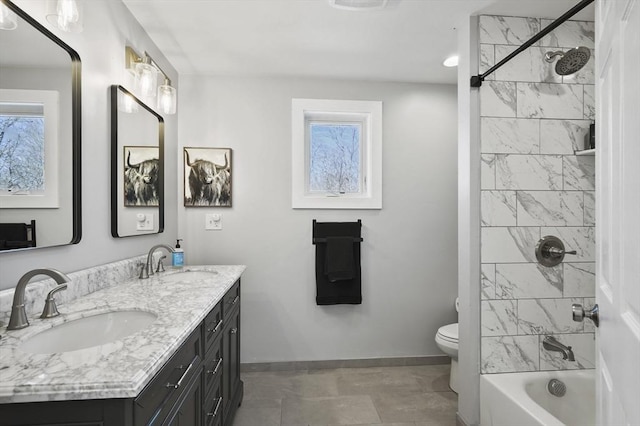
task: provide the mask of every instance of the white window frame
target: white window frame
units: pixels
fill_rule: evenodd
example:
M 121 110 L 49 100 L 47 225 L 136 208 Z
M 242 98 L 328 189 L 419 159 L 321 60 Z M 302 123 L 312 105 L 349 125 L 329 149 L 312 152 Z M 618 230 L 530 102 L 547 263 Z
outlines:
M 58 189 L 59 185 L 58 150 L 58 135 L 59 109 L 58 92 L 47 90 L 28 90 L 0 89 L 0 101 L 8 103 L 25 104 L 38 104 L 43 106 L 45 144 L 44 151 L 45 158 L 44 162 L 45 184 L 45 191 L 34 191 L 27 193 L 12 194 L 0 189 L 0 208 L 59 208 L 59 196 Z
M 327 100 L 323 99 L 292 99 L 292 208 L 297 209 L 382 209 L 382 101 Z M 334 124 L 360 122 L 362 126 L 360 146 L 361 162 L 361 191 L 357 193 L 333 194 L 309 190 L 310 144 L 308 130 L 309 122 L 325 121 Z

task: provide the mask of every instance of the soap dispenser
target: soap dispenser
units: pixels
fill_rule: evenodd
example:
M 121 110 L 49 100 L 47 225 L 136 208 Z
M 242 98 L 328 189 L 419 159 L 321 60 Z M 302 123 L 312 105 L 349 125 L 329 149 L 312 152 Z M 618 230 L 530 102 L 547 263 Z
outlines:
M 184 251 L 181 247 L 179 242 L 183 240 L 181 239 L 177 239 L 176 245 L 173 253 L 172 254 L 172 264 L 174 268 L 180 268 L 184 266 Z

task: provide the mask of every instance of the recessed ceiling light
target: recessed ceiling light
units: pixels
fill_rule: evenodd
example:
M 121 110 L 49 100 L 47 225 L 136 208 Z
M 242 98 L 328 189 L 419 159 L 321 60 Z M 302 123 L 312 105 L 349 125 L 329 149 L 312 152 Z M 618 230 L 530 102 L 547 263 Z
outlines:
M 458 66 L 459 59 L 458 55 L 453 55 L 455 56 L 451 56 L 444 60 L 443 65 L 446 67 L 454 67 Z
M 388 0 L 328 0 L 329 4 L 333 7 L 339 9 L 355 11 L 368 10 L 383 9 L 387 4 Z

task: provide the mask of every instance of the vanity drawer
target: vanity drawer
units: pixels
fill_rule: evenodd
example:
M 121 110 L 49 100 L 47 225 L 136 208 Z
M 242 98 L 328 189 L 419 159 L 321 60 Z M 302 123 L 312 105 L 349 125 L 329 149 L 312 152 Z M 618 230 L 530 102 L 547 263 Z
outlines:
M 217 380 L 214 385 L 210 393 L 205 392 L 206 396 L 203 409 L 204 411 L 204 424 L 207 426 L 221 426 L 223 418 L 223 408 L 224 406 L 222 394 L 222 387 L 221 380 Z
M 205 394 L 211 391 L 216 383 L 222 375 L 223 368 L 222 347 L 222 339 L 219 339 L 206 354 L 206 357 L 204 367 L 204 390 Z
M 240 280 L 238 280 L 226 294 L 223 298 L 223 313 L 226 319 L 236 306 L 239 306 L 240 300 Z
M 194 376 L 200 374 L 202 363 L 202 335 L 201 327 L 198 327 L 187 339 L 184 343 L 134 401 L 134 425 L 160 424 L 169 412 L 177 399 Z
M 210 312 L 205 318 L 203 331 L 205 346 L 205 352 L 209 350 L 209 348 L 214 342 L 222 333 L 223 326 L 222 311 L 222 307 L 223 303 L 218 303 Z

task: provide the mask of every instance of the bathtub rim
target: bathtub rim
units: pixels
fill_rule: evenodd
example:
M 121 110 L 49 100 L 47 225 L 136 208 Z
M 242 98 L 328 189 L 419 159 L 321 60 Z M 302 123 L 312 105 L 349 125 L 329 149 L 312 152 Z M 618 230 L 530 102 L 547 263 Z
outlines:
M 548 426 L 566 426 L 566 424 L 549 412 L 530 397 L 526 390 L 525 384 L 532 380 L 539 380 L 543 377 L 545 381 L 555 378 L 561 380 L 570 380 L 576 376 L 594 380 L 595 387 L 595 369 L 583 369 L 581 370 L 539 371 L 531 372 L 520 372 L 500 373 L 482 374 L 480 378 L 480 394 L 481 426 L 491 426 L 483 421 L 490 415 L 485 412 L 490 408 L 490 401 L 487 401 L 488 396 L 487 391 L 497 392 L 524 412 L 541 425 Z

